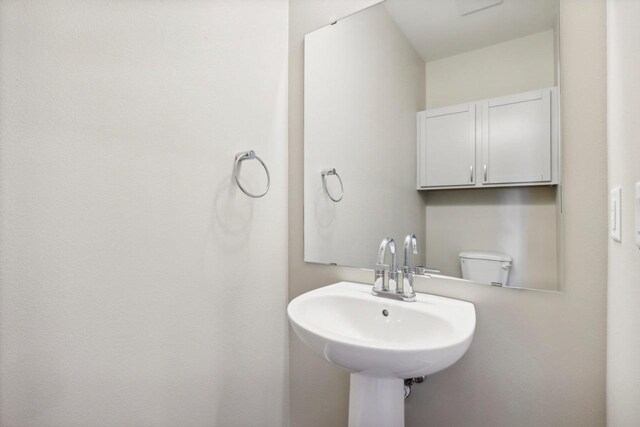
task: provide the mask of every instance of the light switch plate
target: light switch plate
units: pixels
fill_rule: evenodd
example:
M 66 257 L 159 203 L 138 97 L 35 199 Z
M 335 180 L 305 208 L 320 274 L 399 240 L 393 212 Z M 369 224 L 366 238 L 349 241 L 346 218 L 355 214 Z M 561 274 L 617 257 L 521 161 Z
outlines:
M 635 240 L 636 244 L 640 249 L 640 181 L 635 183 Z
M 610 194 L 609 217 L 609 225 L 610 237 L 614 240 L 620 242 L 621 240 L 621 187 L 616 187 L 611 190 Z

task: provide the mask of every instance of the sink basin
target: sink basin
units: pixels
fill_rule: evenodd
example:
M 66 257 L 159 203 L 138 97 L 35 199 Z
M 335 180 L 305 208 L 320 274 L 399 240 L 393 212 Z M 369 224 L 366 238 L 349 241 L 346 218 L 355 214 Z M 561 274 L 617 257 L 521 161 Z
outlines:
M 351 381 L 349 426 L 404 426 L 404 392 L 403 379 L 428 375 L 446 368 L 461 358 L 471 343 L 475 327 L 475 310 L 472 303 L 447 298 L 418 293 L 416 302 L 405 302 L 378 297 L 371 294 L 371 285 L 342 282 L 305 293 L 291 301 L 288 307 L 289 320 L 296 334 L 311 350 L 331 363 L 352 373 Z

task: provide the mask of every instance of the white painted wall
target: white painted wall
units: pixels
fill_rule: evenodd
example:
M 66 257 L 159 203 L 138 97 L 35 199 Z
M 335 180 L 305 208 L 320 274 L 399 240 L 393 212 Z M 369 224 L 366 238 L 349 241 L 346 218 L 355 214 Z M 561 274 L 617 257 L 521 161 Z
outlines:
M 305 260 L 315 262 L 374 268 L 377 248 L 383 238 L 392 237 L 401 244 L 407 234 L 425 235 L 424 200 L 416 188 L 416 130 L 415 113 L 424 109 L 424 64 L 384 6 L 378 5 L 307 35 L 305 39 L 305 236 Z M 344 197 L 338 204 L 330 200 L 322 188 L 321 170 L 336 168 L 344 184 Z M 327 184 L 333 195 L 340 195 L 340 187 L 335 177 L 327 177 Z M 424 248 L 421 260 L 424 264 Z
M 553 29 L 456 55 L 425 63 L 426 77 L 427 108 L 434 108 L 474 101 L 556 86 L 556 53 L 554 30 Z
M 605 2 L 601 0 L 561 0 L 562 133 L 564 149 L 565 215 L 565 279 L 563 293 L 519 291 L 461 283 L 438 287 L 427 280 L 417 280 L 417 290 L 470 301 L 475 304 L 478 318 L 476 335 L 469 351 L 457 364 L 429 378 L 425 384 L 415 387 L 406 407 L 407 426 L 543 426 L 601 426 L 605 424 L 605 364 L 607 252 L 606 233 L 606 65 Z M 289 129 L 290 143 L 289 266 L 290 298 L 312 289 L 343 280 L 350 280 L 371 283 L 371 272 L 348 268 L 304 264 L 303 259 L 303 190 L 301 182 L 303 154 L 303 34 L 375 2 L 358 0 L 290 0 L 290 92 Z M 319 427 L 346 425 L 348 397 L 348 375 L 316 357 L 295 337 L 290 343 L 291 426 L 296 427 Z
M 622 186 L 622 242 L 609 242 L 607 349 L 607 420 L 610 427 L 637 425 L 640 421 L 640 367 L 637 362 L 640 357 L 640 338 L 638 331 L 640 324 L 640 313 L 637 308 L 640 297 L 640 249 L 634 244 L 634 184 L 640 180 L 640 124 L 636 116 L 640 108 L 640 84 L 638 77 L 640 70 L 640 54 L 638 42 L 640 38 L 640 3 L 635 1 L 609 0 L 607 4 L 608 34 L 607 52 L 608 68 L 608 137 L 609 187 Z
M 286 425 L 287 347 L 285 311 L 287 274 L 287 4 L 286 0 L 136 1 L 63 0 L 44 2 L 11 0 L 0 2 L 0 171 L 1 175 L 0 350 L 0 424 L 4 426 L 135 426 Z M 272 189 L 264 199 L 250 200 L 230 181 L 234 153 L 253 147 L 271 168 Z M 243 169 L 251 185 L 258 186 L 255 164 Z

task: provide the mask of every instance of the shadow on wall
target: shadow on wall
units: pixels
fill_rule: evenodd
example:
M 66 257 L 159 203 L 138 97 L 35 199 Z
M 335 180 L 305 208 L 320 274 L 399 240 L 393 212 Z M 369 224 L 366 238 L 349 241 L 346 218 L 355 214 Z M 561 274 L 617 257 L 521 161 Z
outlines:
M 542 205 L 555 204 L 557 187 L 508 188 L 487 188 L 432 191 L 426 192 L 426 204 L 434 206 L 476 206 L 480 205 L 487 206 L 522 205 Z
M 221 181 L 215 192 L 212 212 L 211 231 L 213 235 L 223 235 L 233 237 L 233 239 L 224 239 L 225 246 L 239 247 L 243 246 L 245 238 L 251 233 L 253 214 L 253 200 L 247 196 L 239 189 L 231 174 L 230 176 Z

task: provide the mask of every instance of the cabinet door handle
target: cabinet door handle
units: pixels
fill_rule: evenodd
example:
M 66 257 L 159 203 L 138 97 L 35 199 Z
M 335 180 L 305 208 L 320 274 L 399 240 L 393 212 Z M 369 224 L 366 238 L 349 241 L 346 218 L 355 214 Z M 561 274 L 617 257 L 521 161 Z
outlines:
M 485 163 L 483 166 L 484 182 L 487 182 L 487 166 Z
M 470 183 L 474 184 L 474 175 L 473 170 L 474 168 L 472 164 L 470 167 Z

